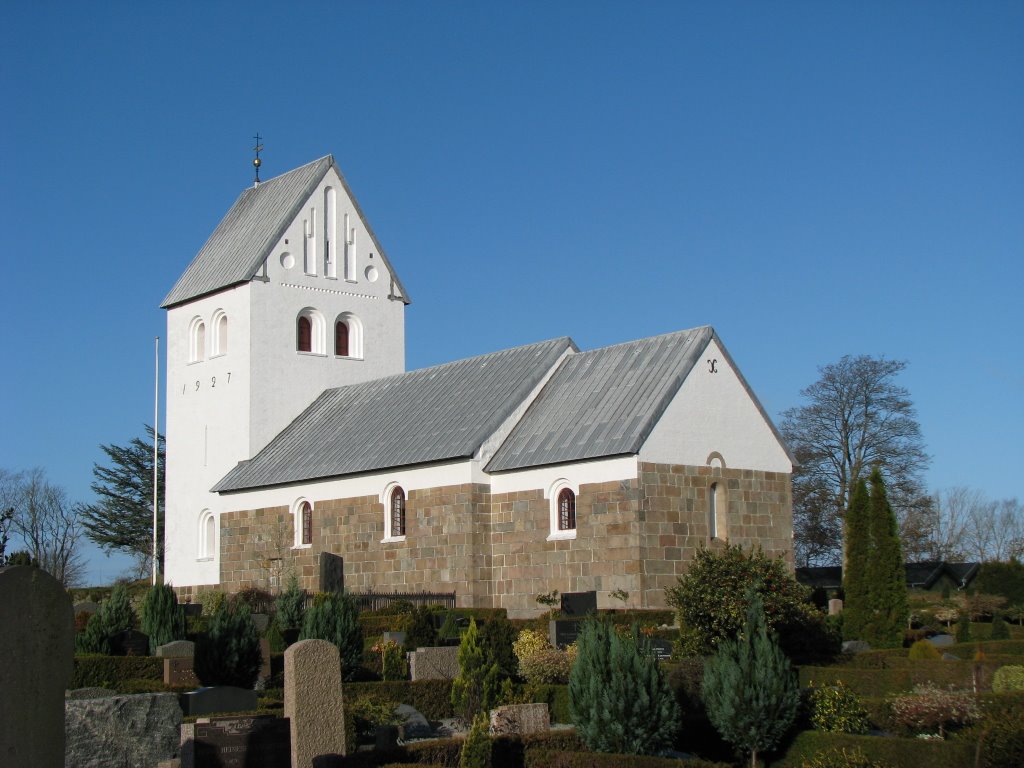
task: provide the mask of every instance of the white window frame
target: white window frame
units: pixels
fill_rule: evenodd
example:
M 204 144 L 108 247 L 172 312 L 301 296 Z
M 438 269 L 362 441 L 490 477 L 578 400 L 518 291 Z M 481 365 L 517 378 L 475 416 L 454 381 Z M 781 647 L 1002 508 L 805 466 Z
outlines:
M 189 346 L 189 353 L 188 360 L 190 364 L 201 362 L 206 358 L 206 342 L 205 323 L 202 317 L 196 315 L 190 322 L 188 330 Z
M 349 355 L 338 355 L 335 348 L 335 356 L 344 359 L 352 359 L 361 360 L 364 358 L 363 349 L 363 328 L 360 318 L 351 312 L 347 311 L 339 314 L 335 320 L 335 327 L 338 322 L 343 322 L 348 326 L 349 338 Z M 336 333 L 334 326 L 332 326 L 332 333 Z
M 296 353 L 302 355 L 309 355 L 326 356 L 326 324 L 323 314 L 318 310 L 312 307 L 306 307 L 298 312 L 293 323 L 293 331 L 296 335 Z M 298 342 L 298 322 L 301 317 L 306 317 L 310 323 L 310 352 L 297 350 Z
M 218 552 L 217 545 L 218 528 L 216 520 L 216 516 L 210 509 L 204 509 L 200 514 L 198 522 L 197 551 L 197 561 L 211 561 L 215 560 Z M 213 540 L 211 541 L 208 533 L 208 529 L 210 521 L 213 521 Z
M 576 511 L 576 528 L 565 530 L 559 529 L 559 520 L 558 499 L 560 492 L 564 489 L 571 490 L 577 503 L 579 496 L 579 484 L 570 482 L 567 478 L 559 478 L 550 485 L 546 496 L 549 502 L 549 533 L 546 539 L 548 541 L 576 539 L 579 526 L 578 507 Z
M 391 507 L 392 495 L 396 489 L 401 489 L 405 497 L 406 507 L 406 531 L 408 531 L 409 523 L 408 511 L 409 489 L 401 483 L 396 481 L 392 481 L 387 484 L 379 496 L 384 509 L 384 536 L 380 543 L 385 543 L 404 542 L 407 538 L 407 533 L 399 536 L 392 535 L 391 514 Z
M 214 312 L 211 322 L 211 358 L 226 355 L 228 347 L 228 340 L 229 326 L 226 312 L 222 309 L 219 309 Z M 221 337 L 221 323 L 224 327 L 224 331 L 223 340 Z

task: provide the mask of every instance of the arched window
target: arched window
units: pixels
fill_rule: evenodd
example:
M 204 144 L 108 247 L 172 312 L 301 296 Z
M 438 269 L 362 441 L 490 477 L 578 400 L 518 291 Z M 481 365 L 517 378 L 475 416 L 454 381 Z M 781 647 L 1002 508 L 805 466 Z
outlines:
M 563 488 L 559 493 L 557 501 L 558 511 L 558 530 L 563 531 L 576 530 L 576 500 L 574 492 L 569 488 Z
M 350 338 L 348 322 L 340 319 L 335 323 L 335 355 L 347 357 L 350 355 L 349 349 L 349 342 Z
M 227 317 L 223 310 L 218 310 L 214 313 L 211 325 L 213 331 L 211 349 L 211 357 L 227 354 L 228 332 L 228 328 Z
M 296 351 L 322 355 L 326 354 L 325 325 L 325 320 L 320 312 L 311 308 L 305 308 L 299 314 L 296 321 Z
M 389 505 L 390 519 L 390 537 L 404 537 L 406 534 L 406 498 L 404 490 L 400 486 L 396 486 L 392 491 Z
M 205 510 L 200 514 L 198 536 L 198 558 L 205 560 L 212 559 L 216 556 L 217 548 L 217 543 L 216 539 L 217 531 L 217 525 L 216 518 L 210 510 Z
M 335 356 L 363 359 L 363 331 L 362 324 L 358 317 L 350 312 L 344 312 L 336 317 L 335 328 Z
M 549 500 L 549 527 L 549 534 L 546 540 L 569 539 L 576 539 L 577 531 L 576 504 L 577 488 L 566 479 L 562 478 L 555 481 L 548 489 L 546 496 Z
M 295 546 L 300 547 L 307 547 L 312 544 L 313 532 L 313 511 L 312 504 L 306 500 L 302 500 L 296 504 L 294 513 L 295 517 Z
M 189 328 L 189 362 L 197 362 L 202 361 L 205 357 L 205 349 L 206 341 L 205 324 L 201 318 L 195 317 L 191 322 Z
M 727 519 L 723 488 L 720 482 L 715 482 L 708 487 L 708 517 L 709 539 L 727 539 Z

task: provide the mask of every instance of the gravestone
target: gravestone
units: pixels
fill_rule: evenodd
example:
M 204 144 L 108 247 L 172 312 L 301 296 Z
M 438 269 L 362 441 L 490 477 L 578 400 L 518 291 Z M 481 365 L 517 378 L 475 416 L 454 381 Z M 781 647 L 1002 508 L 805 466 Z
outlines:
M 195 643 L 187 640 L 176 640 L 157 647 L 154 654 L 156 657 L 171 658 L 194 658 L 195 652 Z
M 659 638 L 652 638 L 649 645 L 659 661 L 667 661 L 671 660 L 673 648 L 673 642 Z
M 319 580 L 318 591 L 324 593 L 340 593 L 344 591 L 344 572 L 343 567 L 344 559 L 340 556 L 322 551 L 319 556 Z
M 127 629 L 110 636 L 111 656 L 149 656 L 149 636 L 143 633 L 135 630 Z
M 198 687 L 200 682 L 194 672 L 193 659 L 189 657 L 163 658 L 163 681 L 165 685 L 176 687 Z
M 831 616 L 839 615 L 843 609 L 843 600 L 836 598 L 828 600 L 828 615 Z
M 290 768 L 291 753 L 289 723 L 287 719 L 267 715 L 251 717 L 201 718 L 194 722 L 181 725 L 181 768 Z
M 490 711 L 490 734 L 495 735 L 502 735 L 513 734 L 520 735 L 550 731 L 550 719 L 548 703 L 528 703 L 502 706 Z
M 198 617 L 202 615 L 203 606 L 199 603 L 188 603 L 180 605 L 186 618 L 191 617 Z
M 402 720 L 402 729 L 405 740 L 428 738 L 434 736 L 434 731 L 429 722 L 422 713 L 410 705 L 406 704 L 400 704 L 395 709 L 395 715 Z
M 554 619 L 549 622 L 549 643 L 556 648 L 564 648 L 577 640 L 582 626 L 582 619 L 572 618 L 565 619 Z
M 567 593 L 560 594 L 561 602 L 561 614 L 566 617 L 584 618 L 591 613 L 596 613 L 597 609 L 597 591 L 587 591 L 589 592 Z
M 72 672 L 74 633 L 72 603 L 60 582 L 38 567 L 18 566 L 0 570 L 0 681 L 0 765 L 39 768 L 63 768 L 65 745 L 64 713 L 66 688 Z
M 457 656 L 459 647 L 451 646 L 418 648 L 409 654 L 410 676 L 412 681 L 436 679 L 455 679 L 459 672 L 459 668 Z
M 385 631 L 382 635 L 382 640 L 384 643 L 391 642 L 395 643 L 400 646 L 404 646 L 406 633 L 402 631 Z
M 231 712 L 242 712 L 257 709 L 257 695 L 254 690 L 231 686 L 214 686 L 200 688 L 196 690 L 182 694 L 179 698 L 185 716 L 192 716 Z
M 869 642 L 857 640 L 849 640 L 843 642 L 841 647 L 842 653 L 859 653 L 872 650 Z
M 342 757 L 346 754 L 345 734 L 339 651 L 333 644 L 324 640 L 311 639 L 297 642 L 285 651 L 284 715 L 290 721 L 291 768 L 325 768 L 334 764 L 340 765 Z
M 270 619 L 270 615 L 263 613 L 252 613 L 251 617 L 258 634 L 263 635 L 266 631 L 269 625 Z
M 104 768 L 108 766 L 151 766 L 162 760 L 177 756 L 179 745 L 179 730 L 182 720 L 182 712 L 175 695 L 171 693 L 157 693 L 67 700 L 65 706 L 66 747 L 64 756 L 66 768 Z

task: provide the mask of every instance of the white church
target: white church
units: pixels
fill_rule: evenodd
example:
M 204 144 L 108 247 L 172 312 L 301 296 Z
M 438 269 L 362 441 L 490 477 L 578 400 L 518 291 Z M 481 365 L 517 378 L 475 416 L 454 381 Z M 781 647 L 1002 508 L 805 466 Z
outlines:
M 186 599 L 203 590 L 278 589 L 294 574 L 308 590 L 322 589 L 326 561 L 340 571 L 348 591 L 454 591 L 459 606 L 507 608 L 511 617 L 535 615 L 540 593 L 597 591 L 599 607 L 612 607 L 611 592 L 625 589 L 630 607 L 664 607 L 664 591 L 685 571 L 698 548 L 729 541 L 792 557 L 791 455 L 715 331 L 706 326 L 589 351 L 562 337 L 406 373 L 403 320 L 410 296 L 331 155 L 244 190 L 163 301 L 168 321 L 167 367 L 165 579 Z

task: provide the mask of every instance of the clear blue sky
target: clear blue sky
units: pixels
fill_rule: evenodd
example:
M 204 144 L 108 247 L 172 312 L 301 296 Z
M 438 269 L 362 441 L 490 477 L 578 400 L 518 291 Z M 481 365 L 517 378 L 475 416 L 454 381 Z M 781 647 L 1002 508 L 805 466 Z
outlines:
M 909 360 L 902 382 L 912 393 L 932 459 L 931 488 L 970 485 L 995 498 L 1021 496 L 1024 378 L 1022 306 L 1024 227 L 1024 5 L 1018 2 L 790 3 L 581 2 L 61 3 L 17 1 L 0 8 L 0 222 L 4 236 L 0 312 L 5 332 L 0 380 L 0 468 L 42 467 L 76 499 L 90 501 L 91 470 L 101 443 L 126 442 L 153 419 L 153 338 L 165 334 L 161 300 L 241 190 L 250 183 L 252 135 L 264 136 L 264 179 L 333 152 L 414 301 L 407 312 L 407 366 L 415 368 L 567 333 L 585 349 L 703 324 L 714 325 L 772 416 L 795 404 L 821 366 L 850 353 Z M 123 570 L 124 562 L 91 552 L 90 582 L 101 582 Z

